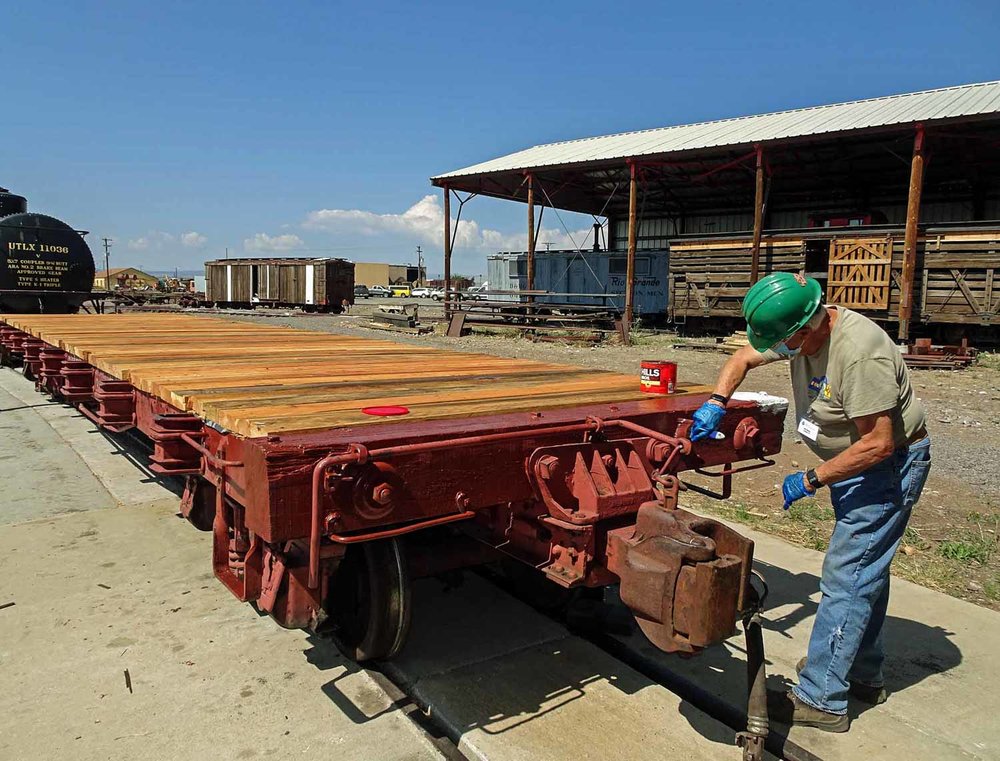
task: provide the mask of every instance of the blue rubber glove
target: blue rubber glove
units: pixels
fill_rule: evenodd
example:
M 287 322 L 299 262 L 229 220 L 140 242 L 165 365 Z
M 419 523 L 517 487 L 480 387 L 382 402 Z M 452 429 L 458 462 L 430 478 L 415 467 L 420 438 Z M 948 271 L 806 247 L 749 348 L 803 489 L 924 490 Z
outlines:
M 717 404 L 710 402 L 704 402 L 693 415 L 694 424 L 691 429 L 691 433 L 690 438 L 692 442 L 707 438 L 716 432 L 721 421 L 725 414 L 725 409 Z
M 809 490 L 806 485 L 804 477 L 805 473 L 801 471 L 788 475 L 783 482 L 782 490 L 784 501 L 783 509 L 787 511 L 796 500 L 815 494 L 815 490 Z

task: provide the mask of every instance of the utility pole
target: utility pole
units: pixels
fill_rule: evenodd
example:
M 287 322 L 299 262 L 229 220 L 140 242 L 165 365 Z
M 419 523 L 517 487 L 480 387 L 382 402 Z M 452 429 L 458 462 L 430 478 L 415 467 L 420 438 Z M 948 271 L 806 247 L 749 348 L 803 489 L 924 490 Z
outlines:
M 418 277 L 419 285 L 423 286 L 425 283 L 424 261 L 422 253 L 422 248 L 419 244 L 416 249 L 418 260 Z
M 104 288 L 106 291 L 110 291 L 110 272 L 109 263 L 111 246 L 113 242 L 113 240 L 107 237 L 103 237 L 103 242 L 105 253 L 105 271 Z

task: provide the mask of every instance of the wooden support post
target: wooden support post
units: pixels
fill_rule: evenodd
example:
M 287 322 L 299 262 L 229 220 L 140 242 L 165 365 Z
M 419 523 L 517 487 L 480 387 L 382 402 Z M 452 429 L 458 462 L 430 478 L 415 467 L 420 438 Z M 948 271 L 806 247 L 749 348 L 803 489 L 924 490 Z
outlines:
M 764 174 L 763 151 L 761 145 L 755 145 L 756 157 L 754 219 L 750 281 L 751 286 L 760 278 L 760 252 L 764 214 Z
M 922 124 L 918 124 L 914 140 L 908 196 L 901 281 L 898 336 L 901 341 L 908 340 L 913 308 L 913 293 L 916 270 L 916 256 L 920 207 L 923 181 L 925 132 Z
M 444 299 L 443 299 L 445 318 L 448 319 L 450 315 L 451 279 L 451 233 L 450 210 L 450 189 L 447 185 L 443 185 L 444 199 Z
M 629 202 L 627 263 L 626 276 L 624 326 L 627 335 L 631 328 L 634 315 L 634 295 L 635 261 L 637 242 L 637 196 L 638 192 L 637 173 L 637 165 L 633 161 L 629 161 L 630 173 Z
M 535 270 L 535 215 L 534 198 L 533 175 L 530 173 L 526 173 L 527 179 L 527 202 L 528 224 L 527 233 L 528 237 L 527 244 L 527 290 L 534 290 Z

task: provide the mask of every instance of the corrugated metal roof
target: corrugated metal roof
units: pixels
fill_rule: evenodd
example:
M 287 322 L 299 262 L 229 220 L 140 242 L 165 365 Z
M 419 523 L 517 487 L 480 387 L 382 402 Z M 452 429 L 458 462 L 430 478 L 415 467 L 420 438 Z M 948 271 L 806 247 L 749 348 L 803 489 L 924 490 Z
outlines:
M 455 171 L 436 176 L 434 180 L 489 173 L 618 159 L 691 150 L 750 144 L 791 138 L 908 124 L 916 122 L 958 118 L 1000 112 L 1000 80 L 794 110 L 567 141 L 537 146 Z

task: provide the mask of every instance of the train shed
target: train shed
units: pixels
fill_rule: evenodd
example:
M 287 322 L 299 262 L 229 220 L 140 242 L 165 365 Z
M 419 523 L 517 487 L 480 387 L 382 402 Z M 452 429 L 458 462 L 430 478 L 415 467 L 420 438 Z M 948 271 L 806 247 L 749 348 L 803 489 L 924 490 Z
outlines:
M 828 302 L 864 312 L 904 341 L 918 334 L 995 341 L 1000 311 L 1000 80 L 787 111 L 540 145 L 431 178 L 443 190 L 445 203 L 444 239 L 445 271 L 449 275 L 453 239 L 451 208 L 479 195 L 527 203 L 527 285 L 534 288 L 536 232 L 545 207 L 590 214 L 606 225 L 608 254 L 626 255 L 625 317 L 633 319 L 636 252 L 668 250 L 668 303 L 662 319 L 724 330 L 739 325 L 741 298 L 750 284 L 772 271 L 803 271 L 822 281 Z

